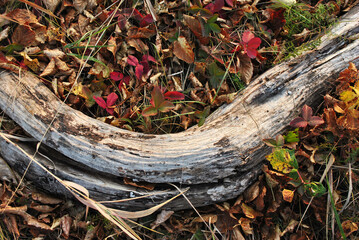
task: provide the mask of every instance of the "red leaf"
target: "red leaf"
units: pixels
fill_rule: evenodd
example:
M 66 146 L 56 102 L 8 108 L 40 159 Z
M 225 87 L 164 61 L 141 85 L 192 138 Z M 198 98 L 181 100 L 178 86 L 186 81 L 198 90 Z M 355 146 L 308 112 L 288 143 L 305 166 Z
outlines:
M 102 108 L 106 109 L 107 105 L 103 98 L 101 97 L 99 97 L 93 96 L 94 99 L 97 104 Z
M 109 114 L 113 115 L 114 111 L 114 109 L 112 108 L 106 108 L 106 110 Z
M 168 100 L 183 100 L 185 99 L 185 95 L 184 94 L 177 91 L 168 91 L 170 92 L 166 92 L 164 95 L 165 99 Z
M 233 7 L 233 0 L 226 0 L 227 5 L 231 7 Z
M 112 93 L 108 95 L 107 100 L 107 107 L 113 106 L 116 102 L 118 98 L 117 94 L 113 92 Z
M 143 55 L 142 57 L 142 61 L 150 61 L 154 63 L 157 63 L 156 59 L 150 55 L 146 54 L 148 55 Z
M 119 72 L 111 72 L 110 74 L 110 78 L 115 81 L 118 81 L 122 79 L 123 78 L 123 74 Z
M 261 39 L 257 37 L 256 37 L 252 39 L 248 42 L 248 43 L 247 47 L 250 48 L 256 49 L 260 46 L 261 42 Z
M 256 58 L 258 51 L 257 53 L 257 48 L 259 47 L 261 43 L 261 39 L 257 37 L 254 37 L 254 34 L 249 31 L 245 31 L 242 36 L 242 40 L 241 44 L 243 45 L 244 54 L 245 53 L 251 58 Z
M 151 94 L 151 104 L 157 109 L 158 109 L 160 105 L 164 102 L 164 96 L 162 92 L 158 86 L 155 86 L 152 91 Z
M 139 63 L 138 59 L 135 57 L 131 55 L 129 55 L 127 59 L 127 63 L 132 66 L 137 66 Z
M 149 14 L 143 17 L 143 18 L 140 22 L 140 27 L 145 27 L 154 22 L 154 20 L 151 14 Z
M 144 66 L 140 64 L 136 66 L 136 70 L 135 71 L 136 77 L 140 80 L 143 74 L 144 68 Z
M 129 76 L 125 76 L 127 77 L 124 77 L 122 81 L 127 85 L 128 85 L 130 81 L 130 77 Z
M 244 43 L 248 43 L 249 41 L 255 37 L 253 33 L 249 31 L 245 31 L 242 36 L 242 40 Z
M 311 118 L 313 113 L 312 108 L 307 105 L 304 105 L 302 109 L 302 117 L 307 121 Z
M 309 119 L 308 124 L 313 127 L 324 123 L 324 120 L 321 118 L 317 116 L 313 116 Z
M 208 5 L 204 8 L 207 9 L 213 13 L 215 13 L 219 11 L 223 8 L 224 4 L 224 0 L 215 0 L 215 2 L 213 3 L 208 4 Z
M 308 122 L 303 118 L 302 117 L 298 117 L 294 119 L 290 122 L 290 126 L 295 127 L 303 127 L 303 128 L 307 126 Z

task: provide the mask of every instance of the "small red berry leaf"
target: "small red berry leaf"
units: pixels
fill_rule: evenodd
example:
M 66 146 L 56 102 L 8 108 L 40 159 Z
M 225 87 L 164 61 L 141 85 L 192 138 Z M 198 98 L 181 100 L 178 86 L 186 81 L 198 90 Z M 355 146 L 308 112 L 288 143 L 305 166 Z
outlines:
M 145 27 L 154 22 L 154 20 L 151 14 L 149 14 L 143 17 L 143 18 L 140 22 L 140 27 Z
M 150 61 L 157 64 L 157 62 L 155 58 L 147 54 L 148 55 L 143 55 L 142 57 L 142 61 Z
M 108 95 L 107 100 L 107 107 L 113 106 L 116 102 L 118 98 L 117 94 L 113 92 L 112 93 Z
M 113 115 L 114 111 L 114 109 L 112 108 L 108 108 L 107 106 L 106 111 L 111 115 Z
M 140 64 L 139 63 L 136 67 L 135 72 L 137 79 L 138 79 L 140 80 L 143 74 L 144 70 L 144 66 Z
M 167 112 L 171 110 L 175 107 L 173 103 L 169 101 L 166 101 L 162 102 L 158 109 L 158 111 L 163 112 Z
M 110 74 L 110 78 L 114 81 L 118 81 L 122 79 L 123 78 L 123 74 L 119 72 L 111 72 Z
M 165 99 L 168 100 L 183 100 L 185 99 L 185 95 L 184 94 L 177 91 L 168 91 L 170 92 L 166 92 L 164 95 Z
M 313 127 L 324 123 L 324 120 L 318 116 L 313 116 L 309 119 L 308 124 Z
M 298 117 L 294 119 L 290 122 L 290 126 L 295 127 L 303 127 L 303 128 L 307 126 L 308 122 L 303 118 L 302 117 Z
M 242 43 L 244 52 L 247 53 L 248 57 L 253 58 L 251 59 L 256 58 L 257 54 L 258 54 L 257 49 L 260 45 L 261 43 L 261 39 L 257 37 L 253 36 L 255 35 L 249 31 L 245 31 L 242 36 Z
M 107 105 L 103 98 L 101 97 L 93 96 L 93 97 L 95 101 L 101 108 L 106 109 Z
M 153 107 L 155 106 L 151 106 L 146 108 L 142 111 L 142 114 L 144 117 L 153 116 L 157 115 L 158 111 L 157 108 Z
M 159 108 L 162 103 L 163 103 L 165 99 L 164 100 L 164 96 L 162 92 L 158 86 L 155 86 L 152 91 L 151 94 L 151 102 L 152 106 L 156 108 L 157 109 Z
M 127 63 L 132 66 L 137 66 L 139 63 L 138 59 L 135 57 L 131 55 L 129 55 L 127 59 Z
M 313 113 L 312 108 L 307 105 L 304 105 L 302 109 L 302 117 L 307 121 L 311 118 Z
M 245 31 L 242 36 L 242 40 L 244 43 L 248 43 L 249 41 L 255 37 L 253 33 L 249 31 Z

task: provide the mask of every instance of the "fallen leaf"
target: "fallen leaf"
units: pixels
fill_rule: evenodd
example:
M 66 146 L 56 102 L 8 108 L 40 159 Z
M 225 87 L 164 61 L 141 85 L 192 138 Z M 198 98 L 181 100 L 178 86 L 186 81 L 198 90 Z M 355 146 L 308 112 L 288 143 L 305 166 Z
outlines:
M 61 218 L 61 223 L 62 235 L 66 238 L 64 239 L 68 239 L 69 237 L 70 232 L 72 223 L 72 218 L 70 216 L 66 215 Z
M 245 234 L 250 235 L 254 234 L 253 233 L 253 229 L 250 224 L 251 224 L 251 220 L 247 218 L 242 218 L 244 217 L 240 218 L 239 223 L 241 227 Z
M 358 230 L 358 227 L 356 223 L 351 220 L 347 220 L 343 222 L 342 225 L 344 231 L 346 236 L 347 237 L 353 233 L 354 232 Z
M 251 59 L 246 55 L 242 55 L 239 57 L 240 61 L 239 71 L 241 78 L 241 80 L 247 84 L 248 85 L 251 81 L 253 74 L 253 65 Z
M 242 203 L 241 206 L 241 208 L 243 212 L 246 216 L 247 217 L 253 219 L 259 216 L 263 216 L 263 214 L 262 213 L 255 210 L 248 205 L 244 203 Z
M 64 200 L 53 197 L 52 197 L 47 194 L 40 193 L 34 192 L 31 195 L 32 199 L 36 201 L 40 202 L 44 204 L 58 204 L 62 202 Z
M 294 195 L 294 191 L 292 191 L 288 189 L 283 189 L 282 193 L 283 197 L 283 201 L 284 200 L 288 202 L 292 202 Z
M 151 229 L 155 229 L 158 226 L 166 221 L 171 217 L 174 212 L 175 211 L 170 211 L 162 210 L 161 213 L 158 214 L 156 220 L 151 225 Z
M 181 36 L 173 43 L 173 52 L 175 56 L 184 61 L 190 64 L 194 62 L 194 57 L 195 59 L 194 53 L 191 46 L 190 46 L 185 37 Z

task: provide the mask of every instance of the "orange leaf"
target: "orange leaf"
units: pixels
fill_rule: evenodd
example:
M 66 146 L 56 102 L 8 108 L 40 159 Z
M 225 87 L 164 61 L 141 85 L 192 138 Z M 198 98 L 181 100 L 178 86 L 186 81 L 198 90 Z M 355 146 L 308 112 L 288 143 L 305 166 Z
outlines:
M 285 189 L 282 191 L 283 199 L 284 200 L 290 203 L 291 202 L 292 202 L 294 194 L 294 191 L 292 191 L 288 189 Z
M 255 218 L 258 216 L 262 216 L 264 215 L 260 212 L 255 211 L 254 209 L 244 203 L 242 203 L 241 207 L 243 212 L 246 216 L 246 217 L 254 219 Z
M 180 36 L 177 41 L 174 42 L 174 52 L 175 56 L 184 61 L 190 64 L 194 62 L 194 53 L 191 46 L 190 46 L 185 37 L 181 36 Z

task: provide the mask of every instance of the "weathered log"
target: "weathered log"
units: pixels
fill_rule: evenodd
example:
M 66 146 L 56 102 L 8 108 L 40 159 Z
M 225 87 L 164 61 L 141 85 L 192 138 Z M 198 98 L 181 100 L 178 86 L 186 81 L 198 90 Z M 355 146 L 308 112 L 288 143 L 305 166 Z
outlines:
M 32 136 L 50 148 L 55 149 L 60 153 L 48 155 L 55 166 L 55 172 L 59 169 L 58 173 L 64 177 L 83 184 L 104 200 L 116 197 L 128 196 L 129 187 L 122 184 L 116 185 L 120 178 L 126 177 L 135 180 L 156 183 L 159 189 L 168 189 L 168 182 L 192 187 L 188 193 L 197 206 L 231 198 L 244 190 L 243 186 L 250 183 L 260 167 L 260 163 L 270 151 L 262 142 L 263 138 L 273 137 L 282 132 L 304 104 L 315 106 L 322 100 L 322 95 L 333 83 L 339 72 L 346 68 L 349 62 L 359 64 L 359 41 L 356 36 L 359 31 L 359 7 L 355 7 L 330 31 L 321 38 L 321 44 L 314 50 L 308 52 L 290 61 L 279 64 L 257 78 L 242 92 L 237 97 L 233 103 L 220 108 L 210 116 L 202 127 L 193 127 L 181 133 L 161 135 L 142 134 L 119 129 L 91 118 L 69 107 L 63 103 L 34 76 L 30 74 L 23 74 L 19 76 L 6 72 L 0 73 L 0 108 Z M 3 139 L 0 144 L 0 152 L 10 165 L 19 167 L 30 159 L 19 155 L 19 149 Z M 110 185 L 104 197 L 100 195 L 104 190 L 99 188 L 104 182 Z M 176 193 L 170 191 L 167 195 L 157 195 L 163 200 Z M 34 169 L 38 179 L 45 174 Z M 77 173 L 71 175 L 72 168 Z M 147 201 L 148 206 L 155 203 Z M 23 159 L 17 162 L 16 158 Z

